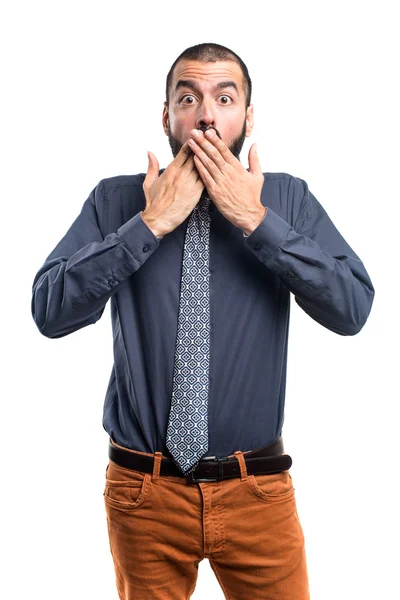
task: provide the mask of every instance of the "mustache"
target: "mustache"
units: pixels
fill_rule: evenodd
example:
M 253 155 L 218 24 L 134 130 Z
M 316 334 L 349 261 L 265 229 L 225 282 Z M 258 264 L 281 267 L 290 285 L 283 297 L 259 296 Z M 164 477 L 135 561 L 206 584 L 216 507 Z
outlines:
M 198 129 L 202 131 L 203 131 L 204 134 L 206 130 L 213 129 L 221 140 L 222 140 L 221 136 L 217 129 L 215 127 L 211 126 L 210 127 L 204 126 L 200 126 Z

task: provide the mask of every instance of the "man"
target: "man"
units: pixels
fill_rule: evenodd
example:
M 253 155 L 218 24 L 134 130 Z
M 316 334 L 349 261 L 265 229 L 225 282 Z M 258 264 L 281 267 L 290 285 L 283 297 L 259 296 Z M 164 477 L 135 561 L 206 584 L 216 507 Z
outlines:
M 195 588 L 199 562 L 207 556 L 227 599 L 307 600 L 309 593 L 304 537 L 297 510 L 290 470 L 292 458 L 284 452 L 282 436 L 284 410 L 290 294 L 311 318 L 338 335 L 356 335 L 367 322 L 375 291 L 363 263 L 340 234 L 303 179 L 284 173 L 262 173 L 254 143 L 249 152 L 249 169 L 245 169 L 238 158 L 245 138 L 251 135 L 254 123 L 250 79 L 246 65 L 233 51 L 212 42 L 187 48 L 176 60 L 168 73 L 162 123 L 175 159 L 161 172 L 156 157 L 149 151 L 148 173 L 102 179 L 86 199 L 80 214 L 39 271 L 33 282 L 32 315 L 41 333 L 50 338 L 60 338 L 99 320 L 110 297 L 115 357 L 104 405 L 103 425 L 110 437 L 104 496 L 110 544 L 120 599 L 188 599 Z

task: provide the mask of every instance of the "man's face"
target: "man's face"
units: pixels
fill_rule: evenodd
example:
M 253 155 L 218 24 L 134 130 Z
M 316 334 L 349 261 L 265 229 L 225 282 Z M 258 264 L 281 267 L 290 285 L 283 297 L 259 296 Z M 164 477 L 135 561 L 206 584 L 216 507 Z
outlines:
M 184 59 L 178 62 L 174 68 L 169 97 L 169 109 L 164 101 L 163 118 L 163 127 L 168 139 L 174 158 L 183 145 L 190 137 L 190 130 L 195 129 L 206 129 L 212 127 L 234 155 L 239 159 L 239 155 L 246 137 L 250 136 L 253 128 L 253 104 L 246 109 L 245 94 L 243 87 L 243 76 L 240 66 L 233 61 L 204 62 Z M 221 86 L 226 82 L 230 82 L 236 85 Z

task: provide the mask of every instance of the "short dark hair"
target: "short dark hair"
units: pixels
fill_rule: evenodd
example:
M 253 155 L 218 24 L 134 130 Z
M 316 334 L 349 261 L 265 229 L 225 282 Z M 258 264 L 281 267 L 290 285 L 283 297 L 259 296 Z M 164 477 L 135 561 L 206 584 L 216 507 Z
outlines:
M 243 75 L 243 84 L 246 100 L 246 110 L 251 103 L 252 84 L 247 67 L 240 57 L 236 53 L 224 46 L 214 43 L 203 43 L 185 49 L 177 58 L 172 65 L 167 76 L 166 83 L 166 99 L 167 107 L 169 104 L 169 94 L 172 81 L 172 77 L 173 71 L 178 61 L 185 59 L 190 60 L 195 60 L 203 62 L 211 62 L 232 60 L 240 65 Z

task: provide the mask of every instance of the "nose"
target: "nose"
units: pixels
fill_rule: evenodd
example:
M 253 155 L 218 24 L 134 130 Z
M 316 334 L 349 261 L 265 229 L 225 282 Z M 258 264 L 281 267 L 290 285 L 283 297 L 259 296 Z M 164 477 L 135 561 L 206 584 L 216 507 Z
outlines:
M 206 103 L 203 101 L 199 106 L 198 113 L 196 119 L 196 129 L 203 129 L 207 128 L 211 126 L 216 127 L 215 116 L 210 103 Z
M 202 119 L 196 123 L 196 127 L 197 129 L 201 129 L 204 131 L 207 129 L 211 127 L 214 127 L 215 129 L 214 120 L 206 120 Z

